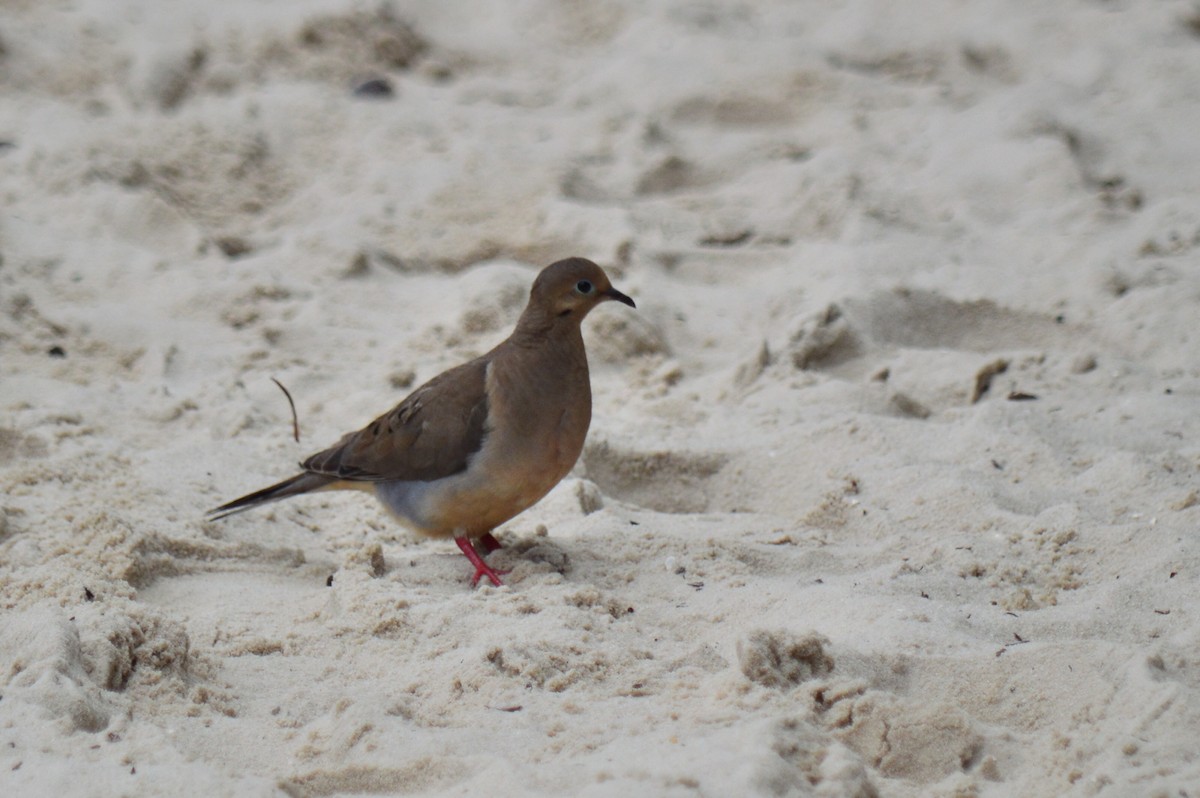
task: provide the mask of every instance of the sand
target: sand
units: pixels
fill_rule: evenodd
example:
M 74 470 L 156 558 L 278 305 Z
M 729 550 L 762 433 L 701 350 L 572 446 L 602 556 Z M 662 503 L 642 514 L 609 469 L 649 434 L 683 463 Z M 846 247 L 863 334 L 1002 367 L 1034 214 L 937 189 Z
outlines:
M 287 2 L 9 1 L 0 10 L 0 788 L 3 796 L 324 795 L 839 796 L 1197 796 L 1200 787 L 1200 13 L 1192 2 L 616 2 Z M 505 337 L 540 266 L 574 254 L 598 260 L 639 307 L 603 306 L 587 322 L 595 398 L 592 431 L 577 470 L 544 501 L 498 530 L 508 585 L 470 589 L 470 567 L 451 543 L 414 539 L 361 494 L 308 497 L 210 524 L 204 510 L 290 474 L 295 462 L 384 411 L 422 381 Z M 295 396 L 303 440 L 292 440 L 291 415 L 274 377 Z

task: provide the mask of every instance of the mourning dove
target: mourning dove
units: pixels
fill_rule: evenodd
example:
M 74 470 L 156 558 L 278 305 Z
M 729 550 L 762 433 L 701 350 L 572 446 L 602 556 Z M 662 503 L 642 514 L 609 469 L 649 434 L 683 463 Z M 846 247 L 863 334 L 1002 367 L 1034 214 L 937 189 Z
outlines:
M 485 576 L 498 587 L 501 575 L 486 564 L 471 541 L 480 541 L 488 554 L 501 546 L 490 531 L 539 501 L 572 469 L 581 452 L 591 419 L 591 390 L 581 322 L 597 304 L 614 299 L 635 308 L 634 300 L 614 288 L 602 268 L 584 258 L 570 258 L 550 265 L 535 278 L 528 303 L 509 337 L 486 354 L 434 377 L 385 414 L 301 463 L 302 473 L 211 510 L 207 517 L 213 520 L 266 503 L 306 493 L 330 490 L 371 491 L 402 524 L 422 535 L 453 539 L 476 569 L 472 585 Z

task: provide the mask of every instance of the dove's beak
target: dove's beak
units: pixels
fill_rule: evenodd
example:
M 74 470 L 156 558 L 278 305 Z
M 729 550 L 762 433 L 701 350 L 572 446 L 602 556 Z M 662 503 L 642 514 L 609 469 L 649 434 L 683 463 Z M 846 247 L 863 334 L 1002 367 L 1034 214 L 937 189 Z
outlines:
M 603 295 L 609 299 L 615 300 L 634 308 L 636 308 L 636 304 L 632 298 L 614 288 L 611 287 L 602 293 Z

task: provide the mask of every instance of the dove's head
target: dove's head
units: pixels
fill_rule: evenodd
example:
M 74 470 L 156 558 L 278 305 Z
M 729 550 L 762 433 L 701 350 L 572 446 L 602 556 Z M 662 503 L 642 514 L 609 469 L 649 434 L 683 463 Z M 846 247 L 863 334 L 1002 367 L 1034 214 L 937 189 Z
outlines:
M 578 324 L 592 308 L 605 301 L 615 300 L 636 308 L 632 299 L 612 286 L 608 277 L 602 268 L 589 260 L 577 257 L 558 261 L 543 269 L 534 282 L 527 307 L 521 320 L 556 323 L 568 321 Z

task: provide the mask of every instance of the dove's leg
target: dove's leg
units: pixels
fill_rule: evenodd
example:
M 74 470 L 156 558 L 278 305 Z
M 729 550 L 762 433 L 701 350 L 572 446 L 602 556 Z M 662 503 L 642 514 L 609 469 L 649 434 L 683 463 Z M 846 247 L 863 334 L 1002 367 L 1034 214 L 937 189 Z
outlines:
M 503 584 L 499 577 L 508 571 L 495 571 L 485 563 L 469 539 L 463 535 L 453 538 L 468 560 L 475 566 L 476 571 L 471 581 L 475 586 L 482 577 L 486 576 L 497 588 Z
M 485 554 L 489 554 L 502 548 L 502 544 L 489 532 L 486 533 L 479 539 L 485 550 Z

